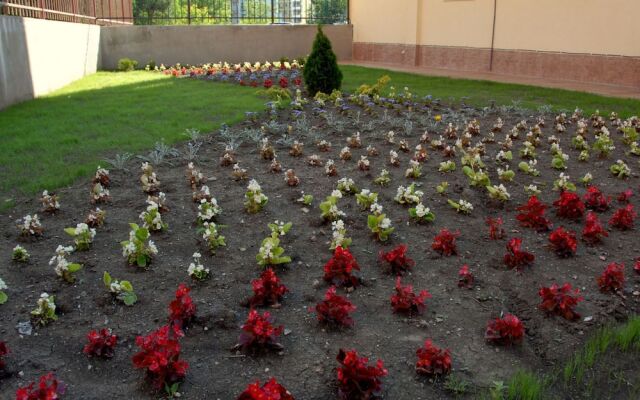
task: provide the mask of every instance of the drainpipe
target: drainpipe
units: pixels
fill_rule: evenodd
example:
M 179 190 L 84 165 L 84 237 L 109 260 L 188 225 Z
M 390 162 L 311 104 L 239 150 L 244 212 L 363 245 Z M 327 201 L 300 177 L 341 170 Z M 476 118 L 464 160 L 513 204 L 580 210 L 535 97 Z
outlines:
M 496 22 L 496 18 L 497 0 L 494 0 L 493 15 L 492 36 L 491 42 L 490 57 L 489 71 L 492 71 L 494 54 L 495 32 Z
M 414 61 L 414 66 L 420 66 L 421 50 L 420 46 L 421 42 L 422 20 L 422 13 L 423 9 L 422 5 L 424 0 L 417 0 L 416 7 L 416 33 L 415 38 Z

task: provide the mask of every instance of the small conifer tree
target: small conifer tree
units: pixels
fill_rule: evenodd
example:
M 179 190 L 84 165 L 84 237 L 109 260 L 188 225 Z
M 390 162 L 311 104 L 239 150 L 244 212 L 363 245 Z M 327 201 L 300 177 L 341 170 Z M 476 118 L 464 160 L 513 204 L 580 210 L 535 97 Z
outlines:
M 314 96 L 319 92 L 329 94 L 335 89 L 340 89 L 343 76 L 338 66 L 336 56 L 332 49 L 331 43 L 327 36 L 324 34 L 320 25 L 318 25 L 318 31 L 313 44 L 312 50 L 304 66 L 303 73 L 307 90 L 310 96 Z

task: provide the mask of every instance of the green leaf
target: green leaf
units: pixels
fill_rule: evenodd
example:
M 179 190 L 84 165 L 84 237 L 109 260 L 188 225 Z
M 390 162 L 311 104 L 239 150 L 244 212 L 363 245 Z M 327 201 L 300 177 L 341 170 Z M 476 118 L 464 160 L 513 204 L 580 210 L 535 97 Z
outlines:
M 138 256 L 136 260 L 137 265 L 140 267 L 146 267 L 147 265 L 147 257 L 143 254 L 138 255 Z
M 368 226 L 371 230 L 372 229 L 376 228 L 378 224 L 377 223 L 377 217 L 374 215 L 368 215 L 368 222 L 367 220 Z
M 103 281 L 106 286 L 110 286 L 112 279 L 110 275 L 107 271 L 104 271 L 103 277 Z
M 133 288 L 132 284 L 128 281 L 124 280 L 120 282 L 120 284 L 123 290 L 127 292 L 133 292 Z
M 145 228 L 139 228 L 135 233 L 135 237 L 139 240 L 143 242 L 149 237 L 149 231 Z
M 135 293 L 133 292 L 126 292 L 121 295 L 123 303 L 128 306 L 130 306 L 134 305 L 137 301 L 137 297 Z
M 65 228 L 64 231 L 66 233 L 70 235 L 70 236 L 74 236 L 75 238 L 75 228 L 69 227 L 70 228 Z
M 0 292 L 0 304 L 3 304 L 7 302 L 8 298 L 7 294 L 1 291 Z
M 82 265 L 78 263 L 72 263 L 67 266 L 69 272 L 72 273 L 79 271 L 82 267 Z
M 293 260 L 288 256 L 283 256 L 285 257 L 279 257 L 278 260 L 278 264 L 289 263 Z

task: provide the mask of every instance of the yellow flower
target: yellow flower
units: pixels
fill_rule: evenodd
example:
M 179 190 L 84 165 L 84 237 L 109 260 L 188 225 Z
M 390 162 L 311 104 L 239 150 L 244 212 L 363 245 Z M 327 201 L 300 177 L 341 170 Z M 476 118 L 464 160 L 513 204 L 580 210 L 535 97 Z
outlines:
M 434 118 L 436 122 L 437 122 L 441 121 L 442 117 L 441 115 L 436 115 Z

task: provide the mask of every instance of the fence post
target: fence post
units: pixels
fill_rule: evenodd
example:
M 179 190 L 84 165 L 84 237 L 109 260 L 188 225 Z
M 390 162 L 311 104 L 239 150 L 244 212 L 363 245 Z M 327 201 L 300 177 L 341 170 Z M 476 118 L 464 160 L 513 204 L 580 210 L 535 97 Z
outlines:
M 274 0 L 271 0 L 271 24 L 274 24 L 275 20 L 275 15 Z
M 93 10 L 94 24 L 98 24 L 97 17 L 96 0 L 93 0 Z
M 191 0 L 187 0 L 187 15 L 188 23 L 190 26 L 191 22 Z
M 45 18 L 44 13 L 44 0 L 39 0 L 39 6 L 41 10 L 40 15 L 42 20 L 43 19 Z
M 350 0 L 347 0 L 347 24 L 351 24 L 350 15 Z

